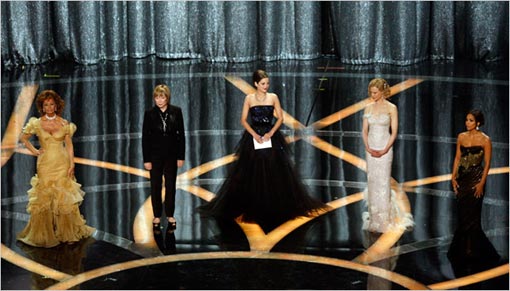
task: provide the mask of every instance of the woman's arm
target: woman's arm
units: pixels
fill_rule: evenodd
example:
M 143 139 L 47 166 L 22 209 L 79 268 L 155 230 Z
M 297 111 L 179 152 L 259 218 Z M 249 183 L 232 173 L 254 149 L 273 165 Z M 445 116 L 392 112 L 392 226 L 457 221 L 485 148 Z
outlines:
M 398 132 L 398 111 L 396 106 L 392 104 L 390 104 L 390 117 L 391 121 L 390 125 L 391 129 L 391 135 L 385 148 L 380 152 L 381 156 L 387 153 L 392 147 L 396 139 Z
M 276 120 L 276 121 L 271 130 L 264 135 L 263 140 L 265 141 L 269 140 L 280 127 L 282 125 L 283 121 L 283 112 L 278 96 L 274 94 L 269 95 L 271 96 L 273 103 L 274 109 L 274 113 Z
M 71 137 L 69 134 L 66 134 L 65 137 L 65 141 L 66 149 L 68 153 L 69 159 L 69 164 L 68 175 L 69 177 L 73 177 L 74 175 L 74 170 L 75 166 L 74 161 L 74 148 Z
M 20 138 L 21 141 L 30 152 L 37 156 L 41 154 L 42 154 L 42 149 L 40 150 L 36 149 L 33 145 L 29 140 L 32 135 L 33 134 L 23 133 Z
M 454 160 L 451 178 L 452 184 L 453 189 L 456 194 L 458 194 L 458 188 L 459 186 L 456 180 L 458 168 L 460 162 L 461 156 L 460 146 L 462 143 L 462 137 L 463 137 L 462 133 L 458 135 L 457 140 L 456 148 L 456 152 Z
M 150 111 L 148 110 L 144 112 L 144 115 L 142 127 L 142 152 L 144 164 L 145 169 L 150 171 L 152 168 L 152 164 L 150 160 L 150 137 L 151 133 L 150 124 L 151 120 L 150 119 Z
M 476 198 L 481 198 L 483 194 L 483 190 L 490 168 L 491 159 L 492 151 L 492 146 L 490 138 L 487 136 L 485 140 L 483 145 L 484 151 L 484 169 L 481 180 L 480 181 L 475 187 L 475 192 L 474 194 Z
M 240 121 L 242 126 L 246 129 L 249 134 L 259 143 L 262 143 L 262 137 L 257 134 L 250 125 L 247 120 L 248 118 L 248 114 L 250 107 L 250 103 L 249 98 L 250 100 L 250 95 L 247 95 L 244 102 Z
M 363 116 L 362 131 L 362 136 L 365 148 L 366 151 L 371 154 L 371 150 L 368 143 L 368 134 L 369 126 L 367 118 L 368 113 L 369 115 L 367 108 L 365 108 Z

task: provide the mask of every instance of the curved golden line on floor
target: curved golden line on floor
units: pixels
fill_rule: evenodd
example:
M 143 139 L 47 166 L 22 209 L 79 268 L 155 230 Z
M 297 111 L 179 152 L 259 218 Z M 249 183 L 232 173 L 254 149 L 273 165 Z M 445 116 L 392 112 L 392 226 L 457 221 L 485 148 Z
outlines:
M 152 211 L 151 197 L 149 196 L 145 201 L 138 211 L 133 222 L 133 239 L 135 243 L 151 249 L 159 249 L 156 243 L 153 235 L 152 222 L 153 218 Z M 164 187 L 161 195 L 164 197 Z M 163 226 L 163 220 L 162 223 Z
M 34 273 L 39 274 L 45 277 L 60 281 L 67 279 L 73 276 L 48 267 L 18 254 L 3 244 L 1 244 L 0 254 L 1 252 L 1 258 L 19 267 Z
M 408 277 L 407 277 L 382 268 L 360 264 L 355 262 L 333 258 L 309 255 L 298 254 L 280 253 L 252 252 L 208 252 L 204 253 L 182 254 L 148 258 L 130 261 L 103 267 L 82 273 L 51 286 L 47 289 L 56 290 L 64 290 L 69 289 L 82 283 L 99 277 L 125 270 L 159 264 L 203 260 L 234 259 L 265 259 L 291 261 L 296 262 L 296 261 L 308 263 L 325 265 L 348 269 L 373 275 L 390 281 L 411 290 L 424 290 L 429 288 L 425 285 Z
M 149 178 L 149 172 L 145 170 L 128 166 L 107 162 L 77 157 L 74 158 L 75 163 L 80 164 L 97 167 L 111 170 L 118 171 L 135 175 L 147 178 Z M 16 148 L 16 152 L 20 153 L 35 156 L 29 150 L 23 147 Z
M 212 161 L 205 163 L 202 164 L 179 175 L 178 174 L 178 179 L 187 180 L 191 180 L 196 178 L 208 172 L 220 167 L 228 164 L 236 160 L 237 158 L 235 154 L 230 154 Z
M 451 180 L 451 172 L 450 174 L 446 174 L 437 176 L 414 180 L 401 183 L 401 186 L 404 188 L 411 187 L 415 187 L 430 184 L 447 181 Z M 510 172 L 510 167 L 502 167 L 498 168 L 492 168 L 490 169 L 488 174 L 490 175 L 508 173 Z
M 355 166 L 364 171 L 366 171 L 366 161 L 363 159 L 356 156 L 337 147 L 327 142 L 316 136 L 311 136 L 302 139 L 305 141 L 325 152 L 336 157 L 341 159 Z
M 510 265 L 509 264 L 505 264 L 498 267 L 481 272 L 460 278 L 455 279 L 439 283 L 432 284 L 428 285 L 429 288 L 435 290 L 442 290 L 453 289 L 484 281 L 504 275 L 509 273 L 509 269 Z
M 1 144 L 1 166 L 2 168 L 12 155 L 17 147 L 22 130 L 39 86 L 37 83 L 32 85 L 24 86 L 21 90 L 6 128 Z
M 242 222 L 240 218 L 235 220 L 241 228 L 247 237 L 250 246 L 250 250 L 253 251 L 269 252 L 277 243 L 290 233 L 304 224 L 315 218 L 316 217 L 307 217 L 301 216 L 294 219 L 287 221 L 267 234 L 265 234 L 261 227 L 257 223 Z M 362 193 L 356 193 L 327 203 L 332 209 L 320 211 L 317 215 L 317 217 L 324 214 L 351 203 L 357 202 L 363 198 Z
M 364 109 L 364 108 L 369 102 L 371 98 L 367 98 L 347 107 L 332 114 L 313 123 L 310 127 L 317 129 L 321 129 L 343 119 Z M 424 81 L 423 79 L 409 79 L 391 87 L 390 88 L 390 96 L 386 97 L 388 98 L 410 88 L 415 86 Z

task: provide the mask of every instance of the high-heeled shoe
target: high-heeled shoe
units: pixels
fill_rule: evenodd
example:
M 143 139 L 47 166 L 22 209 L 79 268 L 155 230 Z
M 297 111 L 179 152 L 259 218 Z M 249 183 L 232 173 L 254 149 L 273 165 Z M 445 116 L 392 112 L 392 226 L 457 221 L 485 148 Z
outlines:
M 171 217 L 169 218 L 168 219 L 168 229 L 175 230 L 176 228 L 176 222 L 175 218 Z
M 153 226 L 153 232 L 158 233 L 160 233 L 162 228 L 161 226 L 161 222 L 153 222 L 155 221 L 152 222 Z

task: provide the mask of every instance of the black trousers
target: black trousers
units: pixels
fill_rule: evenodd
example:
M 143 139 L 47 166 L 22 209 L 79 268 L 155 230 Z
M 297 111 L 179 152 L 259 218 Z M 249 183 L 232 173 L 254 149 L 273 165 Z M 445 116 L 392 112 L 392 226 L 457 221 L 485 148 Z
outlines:
M 163 203 L 162 198 L 162 193 L 163 175 L 165 179 L 165 199 L 164 201 L 165 213 L 167 217 L 174 217 L 175 205 L 176 182 L 177 172 L 177 158 L 165 158 L 163 159 L 153 159 L 152 164 L 152 169 L 150 170 L 151 192 L 151 199 L 154 217 L 158 218 L 162 216 L 162 207 Z

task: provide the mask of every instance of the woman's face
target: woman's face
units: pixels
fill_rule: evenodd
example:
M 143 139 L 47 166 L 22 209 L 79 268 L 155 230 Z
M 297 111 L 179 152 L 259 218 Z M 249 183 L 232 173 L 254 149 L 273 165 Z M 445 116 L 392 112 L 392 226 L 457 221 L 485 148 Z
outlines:
M 43 112 L 46 114 L 51 116 L 55 114 L 56 112 L 56 106 L 55 101 L 51 98 L 47 99 L 43 102 Z
M 466 128 L 468 131 L 476 129 L 477 125 L 477 123 L 475 117 L 471 114 L 470 113 L 466 115 L 465 124 Z
M 255 83 L 255 87 L 256 86 L 258 91 L 263 93 L 267 93 L 267 92 L 269 88 L 270 82 L 269 83 L 269 78 L 263 78 L 257 83 Z
M 382 98 L 383 98 L 383 92 L 378 89 L 378 88 L 374 86 L 375 87 L 371 87 L 369 91 L 370 92 L 370 96 L 373 100 L 373 101 L 377 102 L 378 101 Z
M 155 103 L 158 108 L 163 109 L 168 105 L 168 100 L 167 96 L 163 93 L 157 93 L 155 97 L 154 98 Z

